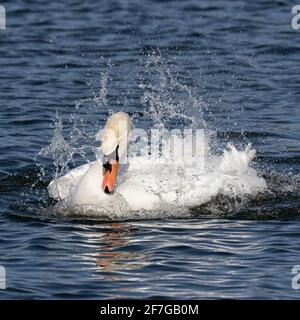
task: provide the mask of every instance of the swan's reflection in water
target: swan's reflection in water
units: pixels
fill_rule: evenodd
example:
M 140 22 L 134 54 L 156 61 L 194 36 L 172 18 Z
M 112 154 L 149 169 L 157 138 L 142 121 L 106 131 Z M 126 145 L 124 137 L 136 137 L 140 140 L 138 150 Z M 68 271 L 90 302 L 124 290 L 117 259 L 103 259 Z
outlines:
M 110 278 L 114 272 L 117 277 L 118 271 L 139 269 L 146 263 L 146 254 L 144 250 L 138 249 L 134 244 L 134 238 L 132 238 L 133 229 L 131 225 L 116 223 L 112 223 L 107 230 L 97 234 L 93 234 L 93 240 L 89 238 L 89 242 L 97 243 L 96 248 L 93 246 L 95 252 L 88 254 L 93 257 L 97 267 L 96 271 L 99 277 L 100 273 L 104 277 L 110 274 Z
M 81 236 L 85 238 L 85 254 L 81 255 L 80 257 L 85 267 L 84 269 L 90 272 L 90 279 L 93 279 L 95 288 L 101 287 L 102 293 L 106 292 L 111 298 L 126 298 L 129 292 L 141 290 L 136 285 L 136 278 L 141 276 L 139 270 L 147 264 L 147 255 L 145 247 L 140 245 L 140 241 L 137 241 L 140 232 L 129 224 L 121 223 L 112 223 L 109 225 L 101 226 L 100 228 L 96 227 L 92 232 L 81 233 Z

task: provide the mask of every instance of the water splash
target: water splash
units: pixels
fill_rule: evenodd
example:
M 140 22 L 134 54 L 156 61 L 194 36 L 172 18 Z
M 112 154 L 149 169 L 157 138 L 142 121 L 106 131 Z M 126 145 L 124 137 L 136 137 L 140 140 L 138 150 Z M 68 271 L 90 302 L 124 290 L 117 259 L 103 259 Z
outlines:
M 93 92 L 93 97 L 76 101 L 74 110 L 69 119 L 70 129 L 64 127 L 61 115 L 57 113 L 54 120 L 53 135 L 49 145 L 40 151 L 39 156 L 52 157 L 55 169 L 54 182 L 61 176 L 72 177 L 66 185 L 57 186 L 50 192 L 54 198 L 61 199 L 51 210 L 61 215 L 95 216 L 101 219 L 119 219 L 154 218 L 172 216 L 179 217 L 188 216 L 205 212 L 212 216 L 238 214 L 244 211 L 260 199 L 273 197 L 278 185 L 271 180 L 262 172 L 252 169 L 250 162 L 254 156 L 254 151 L 249 147 L 244 151 L 239 151 L 232 145 L 228 144 L 228 149 L 217 155 L 213 153 L 209 146 L 215 141 L 210 140 L 211 133 L 203 117 L 203 111 L 207 106 L 201 97 L 197 97 L 193 92 L 192 87 L 187 84 L 183 84 L 174 65 L 162 58 L 159 52 L 143 58 L 143 70 L 139 80 L 139 85 L 142 90 L 141 97 L 141 103 L 143 107 L 143 118 L 151 121 L 152 127 L 160 130 L 178 128 L 205 129 L 206 134 L 203 148 L 205 156 L 205 165 L 200 171 L 198 159 L 188 165 L 168 163 L 163 167 L 152 164 L 150 158 L 137 157 L 132 159 L 129 170 L 119 179 L 120 189 L 111 197 L 103 199 L 102 194 L 97 196 L 99 201 L 97 205 L 90 204 L 82 205 L 74 202 L 74 193 L 85 170 L 94 165 L 99 149 L 98 143 L 95 139 L 95 134 L 99 127 L 104 124 L 104 120 L 113 110 L 108 99 L 109 91 L 109 68 L 101 72 L 100 81 L 100 88 Z M 154 197 L 142 200 L 144 206 L 137 210 L 132 207 L 122 190 L 127 188 L 137 199 L 139 195 L 138 190 L 145 190 Z M 74 170 L 69 170 L 78 163 L 78 154 L 82 161 L 89 163 L 84 167 L 79 167 Z M 104 115 L 102 120 L 94 116 L 99 112 Z M 284 181 L 285 188 L 292 188 L 290 184 Z M 131 189 L 135 185 L 141 188 Z M 293 187 L 290 192 L 296 192 Z M 299 179 L 295 182 L 299 186 Z M 145 185 L 140 185 L 142 180 Z M 73 196 L 69 197 L 72 192 Z
M 62 120 L 60 112 L 56 111 L 55 117 L 51 126 L 53 130 L 53 136 L 50 141 L 49 145 L 41 149 L 37 156 L 45 156 L 43 157 L 51 156 L 53 159 L 53 163 L 56 169 L 54 177 L 56 178 L 60 176 L 66 172 L 67 166 L 74 153 L 74 150 L 71 145 L 64 139 L 63 134 L 63 127 Z
M 108 89 L 109 71 L 112 65 L 108 62 L 107 67 L 100 75 L 100 88 L 96 91 L 92 89 L 92 97 L 81 99 L 75 101 L 74 111 L 70 115 L 68 119 L 64 124 L 61 113 L 57 110 L 51 126 L 53 130 L 53 135 L 48 146 L 41 149 L 35 158 L 35 162 L 40 169 L 42 177 L 48 178 L 47 171 L 48 167 L 42 164 L 42 158 L 50 158 L 54 167 L 53 179 L 56 179 L 61 176 L 68 173 L 70 169 L 78 165 L 96 159 L 99 153 L 99 143 L 95 138 L 98 131 L 103 125 L 104 121 L 95 117 L 91 117 L 91 114 L 97 114 L 100 112 L 107 115 L 111 113 L 107 100 Z
M 191 87 L 179 81 L 178 76 L 179 71 L 176 71 L 176 65 L 172 63 L 172 71 L 168 62 L 162 56 L 158 48 L 157 50 L 146 56 L 146 61 L 141 61 L 145 65 L 140 84 L 140 88 L 144 91 L 140 101 L 144 107 L 144 116 L 151 119 L 155 128 L 175 128 L 188 127 L 196 129 L 202 128 L 206 128 L 206 123 L 203 117 L 203 109 L 206 105 L 202 97 L 196 97 L 193 93 Z

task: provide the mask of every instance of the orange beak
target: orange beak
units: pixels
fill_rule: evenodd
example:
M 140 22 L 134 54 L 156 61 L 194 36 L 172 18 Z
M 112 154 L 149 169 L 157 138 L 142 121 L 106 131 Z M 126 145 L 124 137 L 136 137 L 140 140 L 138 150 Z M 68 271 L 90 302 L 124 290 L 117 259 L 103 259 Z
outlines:
M 114 160 L 112 160 L 108 165 L 108 166 L 103 167 L 103 172 L 102 189 L 105 193 L 109 194 L 113 192 L 115 187 L 117 174 L 119 165 L 118 161 Z

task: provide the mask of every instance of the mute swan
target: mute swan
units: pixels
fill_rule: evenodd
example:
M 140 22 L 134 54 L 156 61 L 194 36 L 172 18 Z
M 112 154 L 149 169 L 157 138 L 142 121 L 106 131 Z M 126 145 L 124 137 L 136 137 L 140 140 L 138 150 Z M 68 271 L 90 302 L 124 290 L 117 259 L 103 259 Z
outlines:
M 107 121 L 103 131 L 101 147 L 104 159 L 92 162 L 73 169 L 66 175 L 52 181 L 47 188 L 51 197 L 57 200 L 61 200 L 69 206 L 83 208 L 83 211 L 96 208 L 96 210 L 113 217 L 127 216 L 133 212 L 141 214 L 146 211 L 157 212 L 167 211 L 174 212 L 178 209 L 182 215 L 183 210 L 203 204 L 219 194 L 223 194 L 230 197 L 240 194 L 255 194 L 265 190 L 266 184 L 264 179 L 257 176 L 256 171 L 248 166 L 250 162 L 255 156 L 255 151 L 249 143 L 245 151 L 237 151 L 235 147 L 230 145 L 230 150 L 224 152 L 223 156 L 213 156 L 207 151 L 205 155 L 206 165 L 200 170 L 197 157 L 187 165 L 183 163 L 175 164 L 167 161 L 162 171 L 160 165 L 155 164 L 151 158 L 143 156 L 133 157 L 128 162 L 128 167 L 124 166 L 127 155 L 128 137 L 132 128 L 132 123 L 127 113 L 119 112 L 112 115 Z

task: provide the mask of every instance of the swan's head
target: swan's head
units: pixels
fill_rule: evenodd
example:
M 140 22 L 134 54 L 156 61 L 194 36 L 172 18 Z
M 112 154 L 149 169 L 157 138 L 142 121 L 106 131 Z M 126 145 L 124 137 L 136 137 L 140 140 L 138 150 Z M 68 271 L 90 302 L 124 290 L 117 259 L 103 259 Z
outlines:
M 115 188 L 116 184 L 117 175 L 120 163 L 122 164 L 127 157 L 128 139 L 129 134 L 132 128 L 132 124 L 130 119 L 127 113 L 122 112 L 118 112 L 113 114 L 107 121 L 103 132 L 101 149 L 104 156 L 103 159 L 103 173 L 102 188 L 105 193 L 109 194 L 113 192 Z

